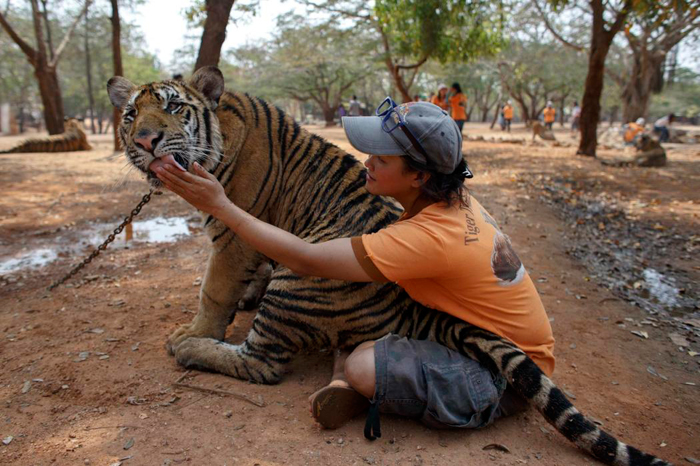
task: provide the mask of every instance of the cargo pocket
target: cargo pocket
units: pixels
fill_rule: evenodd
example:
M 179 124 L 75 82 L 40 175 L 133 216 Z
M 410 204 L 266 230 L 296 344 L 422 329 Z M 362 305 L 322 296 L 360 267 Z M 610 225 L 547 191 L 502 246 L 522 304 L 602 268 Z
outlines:
M 496 380 L 489 371 L 475 361 L 469 360 L 459 364 L 441 365 L 426 363 L 422 364 L 427 387 L 427 404 L 422 420 L 427 425 L 437 428 L 472 428 L 477 429 L 486 426 L 493 420 L 505 387 L 505 380 L 498 376 Z

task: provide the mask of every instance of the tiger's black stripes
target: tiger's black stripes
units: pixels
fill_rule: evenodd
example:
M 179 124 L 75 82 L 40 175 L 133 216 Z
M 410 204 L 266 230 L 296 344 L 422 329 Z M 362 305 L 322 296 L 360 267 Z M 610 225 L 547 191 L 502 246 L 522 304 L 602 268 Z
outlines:
M 259 128 L 259 116 L 256 102 L 259 99 L 251 97 L 250 95 L 246 93 L 245 96 L 248 100 L 253 112 L 255 124 L 255 128 Z
M 337 281 L 298 276 L 281 266 L 273 271 L 252 330 L 242 345 L 220 344 L 250 272 L 259 265 L 260 257 L 224 226 L 207 216 L 204 229 L 212 240 L 211 262 L 221 269 L 208 271 L 202 290 L 199 314 L 192 324 L 176 331 L 170 339 L 169 348 L 183 365 L 208 369 L 262 383 L 277 383 L 285 365 L 303 348 L 350 347 L 392 332 L 408 337 L 432 339 L 479 361 L 488 369 L 503 374 L 513 389 L 530 402 L 558 431 L 588 453 L 606 463 L 627 466 L 669 464 L 621 443 L 584 417 L 528 356 L 507 340 L 448 315 L 436 312 L 411 300 L 405 292 L 393 284 L 347 284 Z M 149 158 L 133 146 L 133 130 L 151 123 L 155 129 L 164 117 L 158 94 L 173 95 L 191 105 L 192 111 L 173 115 L 181 129 L 170 134 L 168 149 L 182 144 L 179 156 L 191 164 L 193 154 L 212 154 L 206 169 L 215 172 L 228 194 L 245 206 L 256 206 L 254 214 L 312 243 L 373 232 L 395 221 L 400 210 L 388 200 L 372 196 L 363 189 L 364 167 L 338 148 L 302 128 L 279 109 L 246 94 L 204 95 L 219 86 L 195 87 L 200 82 L 222 80 L 220 72 L 209 67 L 198 70 L 192 86 L 178 82 L 158 83 L 134 88 L 115 100 L 134 103 L 138 111 L 134 122 L 126 122 L 119 134 L 132 162 L 143 170 Z M 228 141 L 244 140 L 229 153 L 222 153 L 222 132 Z M 245 187 L 232 185 L 232 179 L 243 179 Z M 236 162 L 241 152 L 245 150 L 245 164 Z M 208 102 L 220 101 L 215 111 Z M 126 88 L 124 83 L 109 96 Z M 246 175 L 234 178 L 234 172 Z

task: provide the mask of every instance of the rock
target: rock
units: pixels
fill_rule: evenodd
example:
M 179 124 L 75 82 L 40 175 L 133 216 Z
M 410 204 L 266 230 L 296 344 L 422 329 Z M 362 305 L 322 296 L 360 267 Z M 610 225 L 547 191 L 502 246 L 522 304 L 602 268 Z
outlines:
M 2 441 L 4 445 L 8 445 L 13 441 L 14 437 L 12 436 L 6 436 Z

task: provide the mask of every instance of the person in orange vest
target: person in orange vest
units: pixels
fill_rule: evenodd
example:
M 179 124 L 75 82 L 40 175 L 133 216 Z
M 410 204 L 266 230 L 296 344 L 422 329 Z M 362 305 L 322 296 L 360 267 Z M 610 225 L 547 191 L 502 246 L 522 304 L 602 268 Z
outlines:
M 638 118 L 635 122 L 631 122 L 625 125 L 624 134 L 624 140 L 627 145 L 633 145 L 636 141 L 638 135 L 644 132 L 645 128 L 645 118 Z
M 508 100 L 506 104 L 503 108 L 503 116 L 505 124 L 505 128 L 509 133 L 511 130 L 511 125 L 513 117 L 513 109 L 512 104 L 510 100 Z
M 552 102 L 548 100 L 546 107 L 543 111 L 544 121 L 546 129 L 551 131 L 553 124 L 555 120 L 556 110 L 552 106 Z
M 462 91 L 459 83 L 453 83 L 450 91 L 449 104 L 451 117 L 456 122 L 461 134 L 464 123 L 467 118 L 466 110 L 467 102 L 467 97 Z
M 432 103 L 438 106 L 443 110 L 447 111 L 449 106 L 448 100 L 447 96 L 448 88 L 445 84 L 440 84 L 438 87 L 438 94 L 432 97 L 431 102 Z

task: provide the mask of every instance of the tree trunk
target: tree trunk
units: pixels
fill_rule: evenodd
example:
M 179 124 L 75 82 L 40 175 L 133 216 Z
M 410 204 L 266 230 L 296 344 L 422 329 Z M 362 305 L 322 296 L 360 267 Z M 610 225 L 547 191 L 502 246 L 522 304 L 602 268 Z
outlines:
M 90 123 L 91 131 L 93 135 L 96 133 L 94 113 L 94 101 L 92 83 L 91 63 L 89 43 L 89 14 L 86 10 L 85 17 L 85 33 L 84 42 L 86 58 L 87 93 L 88 94 L 89 112 Z
M 111 25 L 112 23 L 112 47 L 114 76 L 123 76 L 123 68 L 121 55 L 120 38 L 120 22 L 118 6 L 118 0 L 111 0 L 112 10 Z M 121 113 L 119 109 L 113 108 L 113 124 L 114 148 L 115 152 L 120 150 L 120 144 L 118 136 L 118 129 L 121 118 Z
M 55 68 L 50 68 L 46 65 L 43 67 L 36 67 L 35 74 L 39 87 L 40 94 L 44 110 L 44 116 L 46 128 L 50 135 L 60 134 L 64 132 L 64 113 L 61 92 Z
M 665 56 L 648 57 L 638 56 L 642 54 L 633 53 L 633 63 L 626 83 L 621 93 L 621 97 L 623 108 L 623 123 L 634 121 L 641 117 L 647 118 L 650 94 L 654 91 L 653 86 L 656 74 L 661 63 L 665 60 Z
M 580 122 L 581 139 L 577 154 L 594 157 L 596 156 L 597 136 L 597 128 L 600 116 L 600 100 L 602 95 L 604 82 L 604 70 L 605 60 L 608 50 L 608 45 L 595 43 L 602 41 L 593 37 L 591 51 L 589 55 L 589 61 L 587 77 L 586 77 Z
M 231 10 L 235 0 L 206 0 L 206 6 L 207 16 L 206 18 L 198 55 L 194 71 L 206 66 L 217 66 L 220 59 L 221 48 L 226 37 L 226 28 L 228 23 Z
M 596 156 L 597 137 L 597 128 L 600 116 L 600 100 L 603 93 L 605 61 L 611 44 L 615 36 L 623 27 L 632 4 L 632 0 L 626 0 L 621 9 L 616 15 L 614 23 L 606 31 L 604 18 L 605 8 L 602 0 L 590 0 L 593 18 L 592 23 L 591 45 L 589 55 L 588 73 L 586 79 L 580 121 L 581 138 L 577 154 L 594 157 Z
M 322 109 L 326 127 L 331 127 L 336 126 L 335 119 L 337 111 L 337 107 L 333 108 L 327 105 L 323 105 Z
M 49 51 L 49 56 L 52 61 L 54 58 L 54 50 L 52 40 L 50 25 L 48 17 L 47 6 L 47 0 L 41 0 L 42 2 L 43 11 L 42 13 L 44 20 L 46 31 L 47 40 L 47 44 Z

